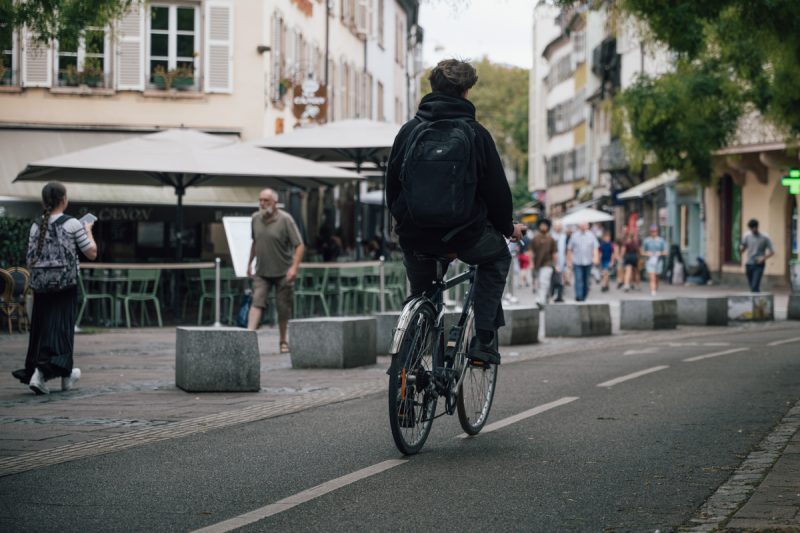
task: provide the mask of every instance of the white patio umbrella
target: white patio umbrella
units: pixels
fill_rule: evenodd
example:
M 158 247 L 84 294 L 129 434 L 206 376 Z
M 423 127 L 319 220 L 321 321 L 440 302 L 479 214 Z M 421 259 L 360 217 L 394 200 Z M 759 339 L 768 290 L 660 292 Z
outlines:
M 360 173 L 365 162 L 374 163 L 380 168 L 384 165 L 401 125 L 393 123 L 375 121 L 363 119 L 352 119 L 332 122 L 319 126 L 301 127 L 284 134 L 253 141 L 254 146 L 271 149 L 321 162 L 354 162 L 356 172 Z M 356 240 L 360 243 L 362 235 L 360 209 L 356 209 Z M 356 201 L 361 204 L 360 191 L 356 190 Z M 356 246 L 357 254 L 361 252 L 360 246 Z
M 370 161 L 380 164 L 388 156 L 396 136 L 402 126 L 398 124 L 361 119 L 352 119 L 332 122 L 319 126 L 301 127 L 284 134 L 253 141 L 254 146 L 271 149 L 317 161 L 342 162 L 354 162 L 358 171 L 363 163 Z
M 259 149 L 250 145 L 189 129 L 172 129 L 74 152 L 30 163 L 13 181 L 52 181 L 174 187 L 177 198 L 176 226 L 178 234 L 176 251 L 178 259 L 182 259 L 182 203 L 186 188 L 200 186 L 263 187 L 336 185 L 347 181 L 364 179 L 355 173 L 269 150 Z
M 583 223 L 591 224 L 597 222 L 606 222 L 614 220 L 612 216 L 607 213 L 591 208 L 583 208 L 571 213 L 569 213 L 560 219 L 560 221 L 564 226 L 571 225 L 577 225 Z

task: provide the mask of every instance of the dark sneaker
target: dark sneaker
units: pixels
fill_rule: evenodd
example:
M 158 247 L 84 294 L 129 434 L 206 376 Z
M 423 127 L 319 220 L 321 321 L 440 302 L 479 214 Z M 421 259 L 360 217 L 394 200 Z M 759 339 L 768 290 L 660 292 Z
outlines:
M 477 337 L 473 337 L 467 354 L 468 358 L 474 361 L 478 361 L 484 363 L 499 365 L 501 358 L 499 352 L 492 346 L 481 343 Z

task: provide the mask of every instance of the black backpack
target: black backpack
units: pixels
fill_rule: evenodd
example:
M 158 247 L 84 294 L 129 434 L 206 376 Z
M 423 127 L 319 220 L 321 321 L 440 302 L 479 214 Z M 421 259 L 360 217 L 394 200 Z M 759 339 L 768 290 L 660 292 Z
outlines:
M 420 228 L 442 229 L 462 227 L 471 224 L 477 189 L 477 174 L 475 152 L 475 131 L 465 119 L 447 119 L 432 121 L 423 121 L 411 131 L 400 174 L 401 187 L 409 215 L 414 225 Z

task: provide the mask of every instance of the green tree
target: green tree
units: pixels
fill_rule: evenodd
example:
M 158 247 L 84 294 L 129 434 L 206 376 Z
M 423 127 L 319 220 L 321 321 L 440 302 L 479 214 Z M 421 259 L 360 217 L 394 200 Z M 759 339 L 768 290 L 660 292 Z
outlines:
M 27 26 L 41 42 L 56 39 L 73 43 L 88 26 L 103 27 L 120 18 L 125 11 L 133 5 L 141 3 L 141 0 L 0 0 L 0 19 L 8 28 L 19 29 Z
M 515 171 L 517 178 L 514 189 L 515 208 L 531 200 L 527 185 L 527 173 L 529 86 L 529 74 L 527 69 L 493 63 L 486 57 L 474 63 L 478 76 L 478 82 L 469 92 L 468 98 L 476 107 L 476 119 L 484 125 L 494 138 L 499 152 L 508 165 Z M 428 79 L 429 70 L 423 75 L 421 93 L 426 94 L 431 91 Z
M 633 161 L 655 155 L 659 167 L 677 169 L 684 177 L 706 182 L 711 179 L 712 153 L 726 145 L 735 134 L 738 118 L 754 108 L 785 133 L 789 140 L 800 138 L 800 92 L 796 89 L 800 76 L 800 2 L 793 0 L 674 0 L 666 3 L 661 0 L 591 0 L 591 6 L 620 11 L 645 23 L 655 41 L 662 43 L 672 51 L 676 59 L 674 72 L 655 78 L 643 76 L 620 96 L 621 110 L 629 127 L 626 145 Z M 560 5 L 574 4 L 576 0 L 557 0 Z

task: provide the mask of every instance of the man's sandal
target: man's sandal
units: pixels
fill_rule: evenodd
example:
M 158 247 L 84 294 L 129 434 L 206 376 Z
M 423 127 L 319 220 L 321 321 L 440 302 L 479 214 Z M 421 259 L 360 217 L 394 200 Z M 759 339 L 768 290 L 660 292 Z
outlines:
M 280 353 L 282 354 L 289 353 L 290 351 L 289 346 L 287 342 L 281 342 L 280 345 Z

